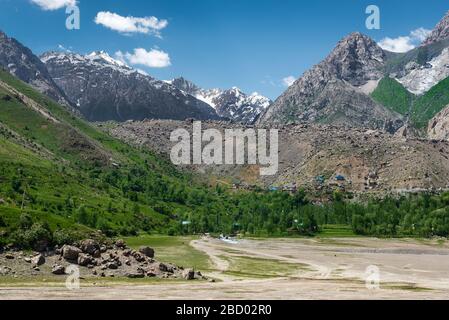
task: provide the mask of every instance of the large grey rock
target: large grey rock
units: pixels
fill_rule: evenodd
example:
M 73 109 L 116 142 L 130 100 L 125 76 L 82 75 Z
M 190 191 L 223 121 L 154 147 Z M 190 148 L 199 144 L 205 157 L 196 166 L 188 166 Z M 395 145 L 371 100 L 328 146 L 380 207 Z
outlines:
M 153 258 L 154 258 L 155 254 L 155 250 L 147 246 L 143 246 L 139 248 L 139 252 L 146 256 L 146 257 Z
M 39 266 L 45 264 L 45 257 L 41 254 L 39 254 L 31 258 L 31 263 L 36 266 Z
M 82 253 L 79 253 L 77 261 L 78 265 L 87 267 L 88 266 L 94 263 L 93 259 L 90 255 Z
M 185 280 L 194 280 L 195 278 L 195 274 L 194 270 L 190 269 L 188 269 L 183 272 L 183 276 Z
M 67 245 L 63 247 L 62 251 L 62 255 L 64 259 L 71 261 L 77 261 L 78 257 L 82 252 L 82 250 L 74 246 L 71 246 Z
M 85 253 L 92 255 L 96 253 L 98 251 L 99 253 L 100 249 L 100 246 L 98 242 L 94 240 L 90 239 L 86 239 L 88 240 L 83 240 L 80 244 L 80 249 Z
M 64 275 L 65 273 L 65 267 L 60 265 L 54 265 L 52 268 L 52 273 L 56 275 Z

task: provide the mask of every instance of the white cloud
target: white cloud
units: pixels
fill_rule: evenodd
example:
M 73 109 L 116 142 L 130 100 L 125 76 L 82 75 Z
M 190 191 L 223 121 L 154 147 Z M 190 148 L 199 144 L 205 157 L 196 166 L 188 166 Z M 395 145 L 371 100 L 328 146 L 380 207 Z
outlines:
M 409 36 L 402 36 L 395 38 L 391 38 L 387 37 L 383 39 L 379 43 L 379 45 L 382 49 L 387 50 L 392 52 L 401 53 L 409 51 L 413 49 L 423 42 L 427 37 L 431 31 L 424 28 L 418 28 L 418 29 L 411 31 Z
M 287 87 L 290 87 L 296 80 L 297 79 L 293 76 L 289 76 L 282 79 L 282 81 L 283 85 Z
M 168 53 L 157 49 L 152 49 L 148 51 L 142 48 L 136 48 L 133 53 L 126 52 L 126 53 L 119 51 L 115 53 L 115 57 L 119 60 L 125 63 L 129 63 L 133 65 L 140 65 L 153 68 L 163 68 L 171 66 L 171 61 Z
M 63 45 L 62 44 L 58 44 L 58 49 L 65 52 L 71 53 L 71 50 L 67 48 Z
M 168 21 L 163 19 L 161 20 L 153 16 L 151 17 L 145 17 L 141 18 L 129 16 L 127 17 L 121 16 L 115 13 L 107 12 L 99 12 L 95 18 L 95 23 L 106 27 L 112 30 L 127 34 L 135 33 L 152 34 L 160 38 L 160 31 L 168 26 Z
M 43 9 L 43 10 L 50 11 L 57 10 L 65 7 L 72 6 L 76 5 L 77 1 L 75 0 L 31 0 L 31 2 L 37 5 Z
M 432 31 L 421 27 L 417 29 L 412 31 L 411 33 L 411 37 L 419 41 L 419 42 L 423 42 L 429 35 Z

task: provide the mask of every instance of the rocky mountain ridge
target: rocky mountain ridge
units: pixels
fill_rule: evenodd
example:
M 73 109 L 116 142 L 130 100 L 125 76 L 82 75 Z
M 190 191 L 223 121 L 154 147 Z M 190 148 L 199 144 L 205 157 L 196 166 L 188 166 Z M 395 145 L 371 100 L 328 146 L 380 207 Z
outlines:
M 380 130 L 304 123 L 292 125 L 279 125 L 279 172 L 273 176 L 259 176 L 259 167 L 252 165 L 196 165 L 184 167 L 202 174 L 209 181 L 223 181 L 230 185 L 234 183 L 244 186 L 257 186 L 267 189 L 274 186 L 280 189 L 302 188 L 317 192 L 340 189 L 360 195 L 367 194 L 397 194 L 418 192 L 424 190 L 449 189 L 449 141 L 433 141 L 414 137 L 411 130 L 404 129 L 393 135 Z M 102 124 L 101 128 L 117 138 L 132 144 L 148 148 L 168 157 L 174 144 L 170 141 L 170 135 L 175 129 L 183 128 L 190 132 L 192 128 L 191 122 L 149 120 L 141 122 L 113 123 Z M 203 130 L 216 129 L 222 132 L 230 127 L 229 123 L 219 122 L 202 122 Z M 243 126 L 235 124 L 235 129 Z M 248 126 L 244 128 L 254 128 L 254 126 Z
M 50 97 L 59 103 L 64 105 L 76 112 L 75 107 L 70 101 L 64 93 L 53 80 L 51 76 L 48 72 L 45 66 L 38 57 L 33 54 L 31 50 L 24 46 L 14 38 L 9 37 L 0 30 L 0 65 L 1 67 L 21 80 L 29 84 L 39 91 Z
M 101 51 L 85 55 L 63 52 L 47 52 L 40 57 L 58 85 L 76 104 L 85 118 L 91 121 L 100 121 L 115 120 L 119 121 L 134 120 L 142 120 L 146 118 L 163 119 L 174 119 L 183 120 L 189 118 L 193 118 L 201 120 L 208 119 L 220 119 L 214 109 L 205 103 L 183 92 L 170 84 L 158 80 L 111 57 L 106 53 Z
M 245 124 L 252 124 L 259 116 L 263 112 L 268 108 L 272 101 L 256 92 L 249 95 L 246 94 L 236 87 L 227 90 L 215 89 L 203 89 L 191 82 L 181 77 L 170 81 L 169 82 L 181 90 L 208 104 L 216 110 L 219 116 L 229 119 L 232 121 Z
M 392 124 L 393 132 L 403 125 L 403 117 L 372 100 L 369 95 L 376 87 L 378 82 L 383 76 L 382 68 L 387 58 L 387 54 L 370 38 L 360 33 L 353 33 L 340 41 L 328 57 L 303 75 L 282 95 L 267 109 L 258 122 L 260 124 L 267 125 L 297 122 L 320 123 L 347 124 L 357 127 L 383 128 L 387 122 Z

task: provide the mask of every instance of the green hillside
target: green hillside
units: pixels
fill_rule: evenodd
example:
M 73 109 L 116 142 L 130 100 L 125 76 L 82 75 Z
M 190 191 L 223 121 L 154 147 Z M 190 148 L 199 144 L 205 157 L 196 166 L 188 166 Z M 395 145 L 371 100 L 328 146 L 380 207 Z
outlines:
M 418 128 L 425 128 L 430 120 L 445 107 L 449 104 L 449 78 L 445 79 L 436 85 L 424 95 L 418 98 L 415 102 L 413 106 L 412 116 L 412 120 Z
M 243 233 L 254 236 L 309 236 L 318 234 L 332 225 L 351 226 L 355 234 L 392 236 L 403 235 L 430 236 L 435 235 L 448 236 L 449 232 L 447 221 L 448 194 L 430 199 L 420 195 L 415 198 L 403 198 L 400 205 L 395 201 L 386 200 L 363 204 L 345 200 L 346 194 L 328 194 L 334 201 L 316 206 L 302 189 L 294 194 L 264 190 L 248 191 L 233 191 L 204 185 L 194 176 L 178 171 L 171 163 L 147 150 L 135 148 L 111 137 L 70 113 L 62 107 L 0 69 L 0 246 L 11 243 L 22 248 L 41 248 L 47 245 L 64 244 L 88 237 L 132 236 L 141 233 L 161 233 L 171 235 L 209 233 Z
M 175 218 L 178 213 L 192 212 L 192 208 L 178 201 L 180 191 L 190 193 L 196 190 L 190 186 L 191 177 L 181 174 L 166 161 L 145 150 L 138 150 L 112 138 L 71 114 L 62 107 L 32 89 L 6 72 L 0 70 L 0 146 L 0 242 L 30 243 L 39 234 L 47 232 L 52 241 L 54 236 L 82 237 L 89 232 L 99 229 L 108 235 L 121 234 L 134 234 L 139 230 L 165 232 L 177 225 Z M 21 225 L 27 221 L 35 225 L 35 230 L 31 228 L 21 229 Z M 30 106 L 28 98 L 36 103 Z
M 391 110 L 399 113 L 405 115 L 410 112 L 410 108 L 414 100 L 415 96 L 406 90 L 398 81 L 394 79 L 389 77 L 385 77 L 379 82 L 378 86 L 371 96 L 375 101 L 383 105 Z

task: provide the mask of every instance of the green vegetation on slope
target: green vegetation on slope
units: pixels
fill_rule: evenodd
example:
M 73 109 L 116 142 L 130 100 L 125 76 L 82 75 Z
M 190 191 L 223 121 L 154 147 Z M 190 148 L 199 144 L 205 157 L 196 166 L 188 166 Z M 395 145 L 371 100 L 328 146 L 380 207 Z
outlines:
M 371 96 L 375 101 L 383 105 L 391 110 L 399 113 L 405 115 L 409 113 L 412 104 L 414 99 L 414 95 L 407 91 L 398 81 L 394 79 L 389 77 L 385 77 L 379 82 L 378 86 Z
M 431 89 L 425 94 L 417 99 L 413 105 L 412 120 L 415 125 L 419 128 L 425 128 L 430 120 L 443 109 L 449 104 L 449 78 L 447 78 L 440 82 Z
M 425 195 L 397 200 L 389 199 L 362 204 L 346 201 L 342 195 L 336 194 L 331 202 L 320 205 L 314 205 L 303 191 L 292 194 L 280 192 L 232 192 L 219 187 L 211 188 L 200 184 L 190 175 L 180 172 L 164 159 L 146 150 L 134 148 L 103 133 L 8 74 L 0 71 L 0 79 L 40 104 L 52 117 L 45 116 L 31 108 L 18 96 L 3 88 L 0 93 L 0 245 L 11 243 L 26 248 L 65 243 L 87 236 L 99 229 L 105 236 L 135 236 L 142 232 L 175 235 L 188 235 L 208 232 L 219 234 L 243 233 L 248 235 L 263 236 L 313 235 L 329 229 L 329 225 L 352 225 L 352 230 L 358 234 L 390 236 L 406 235 L 425 236 L 449 236 L 449 196 L 434 197 Z
M 30 245 L 36 237 L 42 236 L 46 238 L 44 242 L 53 242 L 65 232 L 67 238 L 78 238 L 98 229 L 107 235 L 122 234 L 135 234 L 140 230 L 167 232 L 175 223 L 177 214 L 192 211 L 185 204 L 180 202 L 176 194 L 178 189 L 190 189 L 190 177 L 180 173 L 166 161 L 145 150 L 135 149 L 99 131 L 4 71 L 0 71 L 0 80 L 37 102 L 51 114 L 57 121 L 49 119 L 33 109 L 24 102 L 24 98 L 6 89 L 0 89 L 0 242 L 6 243 L 11 242 L 25 246 Z M 21 224 L 20 219 L 30 220 L 31 225 Z M 35 225 L 34 234 L 27 234 Z

